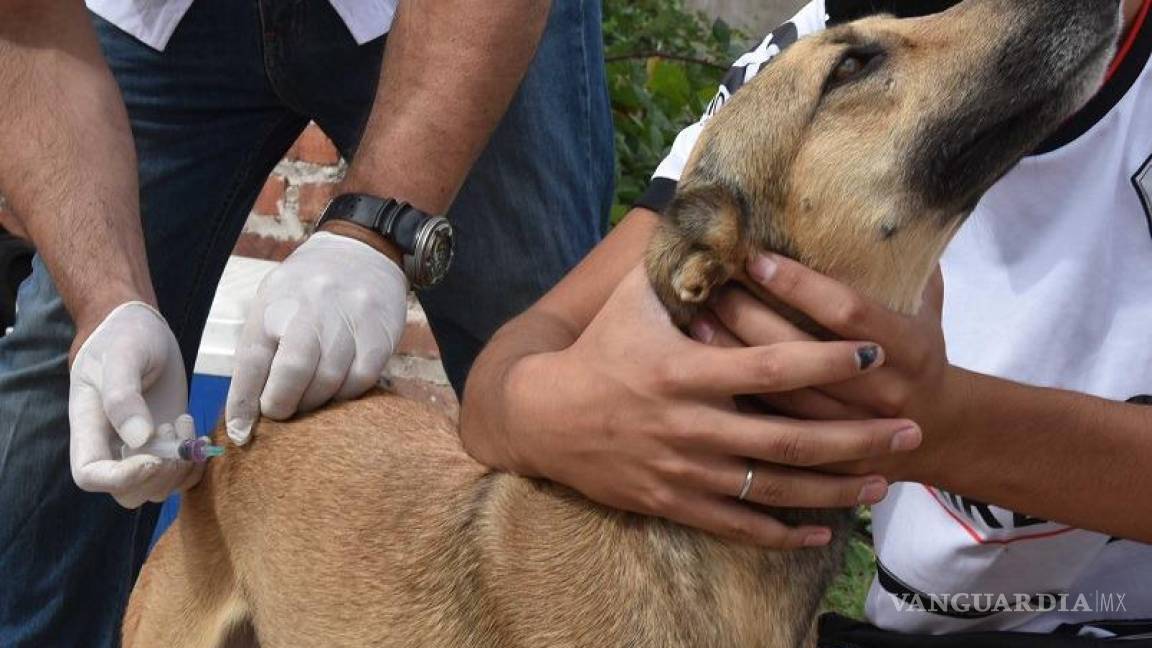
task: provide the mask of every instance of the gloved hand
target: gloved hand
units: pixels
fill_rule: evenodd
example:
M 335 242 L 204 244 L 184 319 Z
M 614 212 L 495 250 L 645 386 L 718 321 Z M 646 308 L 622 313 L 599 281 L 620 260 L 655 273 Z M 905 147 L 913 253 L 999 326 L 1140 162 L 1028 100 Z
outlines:
M 172 491 L 193 486 L 202 474 L 203 466 L 181 461 L 167 461 L 151 455 L 139 455 L 121 459 L 121 444 L 137 449 L 155 436 L 176 435 L 187 439 L 195 433 L 187 416 L 177 425 L 172 425 L 187 409 L 187 385 L 181 354 L 176 339 L 162 316 L 152 307 L 142 302 L 128 302 L 114 309 L 83 343 L 72 365 L 69 396 L 70 456 L 73 479 L 85 491 L 110 493 L 124 507 L 135 508 L 147 501 L 162 502 Z
M 406 319 L 408 283 L 403 272 L 391 259 L 363 243 L 341 235 L 319 232 L 312 236 L 263 280 L 242 332 L 226 408 L 228 436 L 240 446 L 248 442 L 254 424 L 261 413 L 279 421 L 302 411 L 315 409 L 331 399 L 352 399 L 376 385 L 402 334 Z

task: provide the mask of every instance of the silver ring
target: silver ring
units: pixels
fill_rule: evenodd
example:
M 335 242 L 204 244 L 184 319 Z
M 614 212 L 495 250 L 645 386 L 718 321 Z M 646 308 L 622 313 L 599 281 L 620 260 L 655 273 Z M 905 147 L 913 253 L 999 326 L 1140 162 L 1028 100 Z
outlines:
M 755 462 L 749 461 L 746 475 L 740 491 L 737 497 L 738 501 L 744 501 L 747 497 L 752 487 L 755 476 Z

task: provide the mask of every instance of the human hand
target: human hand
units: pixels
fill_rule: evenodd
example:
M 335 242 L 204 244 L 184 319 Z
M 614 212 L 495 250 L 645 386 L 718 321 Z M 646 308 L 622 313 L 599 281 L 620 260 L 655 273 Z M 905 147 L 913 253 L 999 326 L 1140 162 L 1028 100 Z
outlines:
M 401 269 L 392 260 L 363 243 L 341 235 L 320 232 L 313 235 L 263 280 L 242 332 L 226 406 L 227 433 L 234 442 L 243 446 L 249 440 L 253 426 L 261 413 L 273 419 L 286 419 L 298 412 L 315 409 L 333 398 L 343 400 L 358 397 L 378 383 L 385 365 L 400 340 L 406 320 L 408 283 Z
M 515 467 L 573 487 L 594 500 L 616 508 L 658 516 L 736 540 L 782 549 L 827 544 L 831 530 L 820 527 L 789 528 L 758 510 L 737 501 L 751 459 L 757 463 L 749 502 L 776 507 L 846 507 L 877 502 L 886 494 L 887 481 L 877 475 L 833 476 L 806 470 L 811 466 L 869 458 L 914 448 L 920 440 L 916 425 L 904 420 L 845 422 L 798 421 L 739 412 L 732 399 L 736 395 L 782 392 L 849 380 L 884 363 L 882 350 L 867 342 L 789 342 L 753 348 L 716 348 L 695 342 L 677 330 L 656 298 L 642 269 L 631 271 L 576 343 L 564 351 L 526 356 L 509 369 L 503 414 Z
M 958 383 L 962 376 L 949 365 L 941 325 L 944 283 L 938 271 L 925 291 L 922 308 L 914 316 L 897 313 L 842 284 L 787 258 L 771 255 L 753 261 L 748 267 L 749 279 L 771 296 L 800 311 L 832 333 L 848 339 L 870 339 L 885 348 L 886 362 L 882 368 L 851 380 L 783 393 L 762 395 L 761 400 L 777 411 L 802 418 L 832 420 L 867 418 L 875 416 L 911 418 L 930 435 L 943 433 L 950 421 L 959 420 L 957 399 L 967 390 Z M 813 339 L 742 288 L 730 286 L 720 291 L 710 305 L 710 311 L 692 323 L 693 338 L 723 347 L 772 344 L 787 341 L 809 341 Z
M 150 455 L 137 455 L 121 459 L 118 450 L 122 443 L 133 449 L 140 447 L 157 435 L 192 438 L 191 419 L 183 415 L 187 404 L 187 386 L 181 354 L 176 340 L 164 319 L 154 308 L 142 302 L 128 302 L 112 310 L 81 345 L 71 368 L 69 406 L 71 471 L 75 481 L 82 490 L 109 493 L 125 508 L 135 508 L 147 501 L 161 502 L 174 490 L 183 490 L 195 484 L 202 474 L 203 466 L 189 462 L 164 460 Z

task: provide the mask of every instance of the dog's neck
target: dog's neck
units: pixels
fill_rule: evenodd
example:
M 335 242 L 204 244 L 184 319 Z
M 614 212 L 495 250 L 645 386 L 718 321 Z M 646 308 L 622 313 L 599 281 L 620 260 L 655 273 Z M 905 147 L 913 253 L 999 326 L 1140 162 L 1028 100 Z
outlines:
M 924 292 L 932 276 L 937 270 L 944 251 L 966 219 L 967 213 L 944 218 L 934 214 L 916 219 L 905 219 L 907 224 L 894 235 L 887 235 L 878 228 L 873 236 L 835 239 L 817 235 L 810 238 L 797 237 L 786 246 L 770 251 L 793 259 L 854 289 L 867 298 L 905 315 L 914 315 L 920 310 Z M 804 315 L 767 296 L 745 277 L 740 277 L 743 283 L 776 310 L 802 329 L 822 339 L 827 339 L 829 334 Z

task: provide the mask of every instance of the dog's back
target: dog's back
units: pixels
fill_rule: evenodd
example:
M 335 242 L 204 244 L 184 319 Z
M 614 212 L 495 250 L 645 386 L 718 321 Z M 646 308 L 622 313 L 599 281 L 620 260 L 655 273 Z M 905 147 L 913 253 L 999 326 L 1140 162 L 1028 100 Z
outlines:
M 287 423 L 262 422 L 257 441 L 211 464 L 203 482 L 187 494 L 178 520 L 156 547 L 133 594 L 125 626 L 124 646 L 412 646 L 475 647 L 628 645 L 639 648 L 751 645 L 798 646 L 808 634 L 808 626 L 837 561 L 837 549 L 780 554 L 727 544 L 666 523 L 605 509 L 557 485 L 487 472 L 463 453 L 450 422 L 423 404 L 381 393 Z

